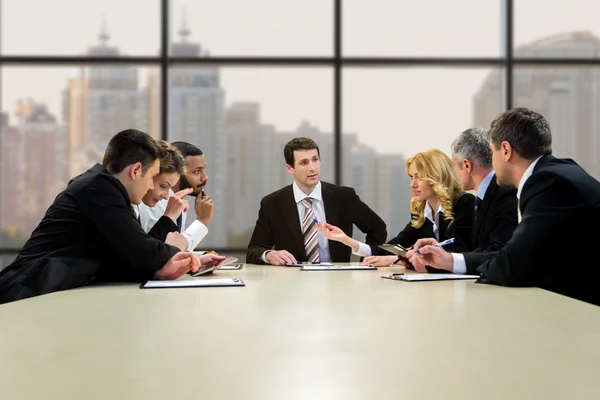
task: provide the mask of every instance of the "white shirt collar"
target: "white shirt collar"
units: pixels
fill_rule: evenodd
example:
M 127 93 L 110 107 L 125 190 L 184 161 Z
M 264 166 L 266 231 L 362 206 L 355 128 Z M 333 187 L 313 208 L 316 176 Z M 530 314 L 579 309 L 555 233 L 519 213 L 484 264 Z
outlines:
M 305 198 L 309 197 L 316 200 L 322 201 L 322 197 L 321 182 L 319 181 L 310 194 L 311 195 L 306 195 L 299 187 L 294 180 L 293 185 L 293 191 L 296 204 L 300 202 Z
M 520 199 L 520 197 L 523 187 L 530 176 L 531 176 L 536 165 L 542 156 L 541 156 L 534 160 L 531 164 L 528 168 L 527 168 L 522 177 L 519 184 L 517 194 L 517 198 Z
M 426 204 L 425 213 L 425 217 L 433 223 L 435 224 L 436 222 L 433 216 L 431 206 L 427 200 Z M 443 206 L 440 204 L 437 211 L 436 215 L 444 212 Z
M 492 170 L 484 179 L 480 184 L 476 192 L 477 197 L 482 200 L 483 200 L 486 192 L 491 182 L 495 175 L 495 171 Z

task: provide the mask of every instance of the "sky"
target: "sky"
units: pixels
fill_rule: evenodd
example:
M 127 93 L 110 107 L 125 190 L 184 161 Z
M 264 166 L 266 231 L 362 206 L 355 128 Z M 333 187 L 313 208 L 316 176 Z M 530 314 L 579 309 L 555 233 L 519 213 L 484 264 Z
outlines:
M 447 150 L 453 138 L 472 123 L 472 98 L 493 68 L 418 67 L 414 68 L 352 68 L 343 70 L 343 131 L 358 134 L 361 141 L 383 153 L 403 153 L 407 155 L 433 147 Z M 344 0 L 343 19 L 344 54 L 351 56 L 445 56 L 490 57 L 501 56 L 501 2 L 493 0 L 420 0 Z M 332 0 L 282 0 L 172 0 L 171 5 L 171 35 L 176 38 L 184 13 L 191 32 L 190 41 L 199 43 L 213 55 L 262 56 L 328 56 L 332 54 Z M 94 1 L 56 0 L 2 0 L 0 27 L 2 53 L 6 55 L 44 54 L 49 55 L 83 55 L 89 46 L 98 43 L 97 37 L 104 16 L 111 43 L 127 55 L 153 56 L 158 54 L 160 43 L 160 0 L 112 0 Z M 261 104 L 263 122 L 273 124 L 280 130 L 293 130 L 305 119 L 327 132 L 333 129 L 333 71 L 326 67 L 227 67 L 221 69 L 227 105 L 237 101 L 255 101 Z M 554 34 L 578 30 L 589 30 L 600 35 L 600 3 L 596 0 L 515 0 L 515 42 L 517 46 Z M 13 112 L 17 98 L 28 97 L 48 105 L 52 113 L 61 116 L 61 92 L 68 78 L 77 76 L 78 68 L 60 66 L 14 67 L 2 67 L 2 110 Z M 144 81 L 148 70 L 140 68 L 140 82 Z

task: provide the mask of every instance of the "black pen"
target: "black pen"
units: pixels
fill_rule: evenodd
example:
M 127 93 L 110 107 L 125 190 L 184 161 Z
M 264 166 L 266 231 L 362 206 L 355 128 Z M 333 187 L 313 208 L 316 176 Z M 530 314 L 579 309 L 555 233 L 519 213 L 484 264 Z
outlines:
M 205 193 L 203 187 L 201 190 L 201 198 L 204 198 L 205 197 Z

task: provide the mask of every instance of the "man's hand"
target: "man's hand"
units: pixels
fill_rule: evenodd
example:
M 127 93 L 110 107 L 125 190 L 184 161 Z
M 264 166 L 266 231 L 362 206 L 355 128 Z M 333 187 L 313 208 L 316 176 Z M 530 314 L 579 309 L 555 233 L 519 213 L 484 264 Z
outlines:
M 226 259 L 226 257 L 213 254 L 209 254 L 207 253 L 200 256 L 200 261 L 202 265 L 207 266 L 218 266 L 224 263 Z
M 420 272 L 427 272 L 425 266 L 428 265 L 440 269 L 449 270 L 447 271 L 453 272 L 453 263 L 454 265 L 452 254 L 447 252 L 442 248 L 437 246 L 427 245 L 419 249 L 419 254 L 415 253 L 410 260 L 415 267 L 416 270 Z M 420 263 L 421 270 L 417 268 L 416 263 Z
M 175 222 L 182 212 L 187 212 L 189 208 L 188 200 L 183 200 L 185 196 L 190 194 L 194 191 L 191 187 L 180 191 L 169 197 L 166 209 L 165 210 L 164 215 L 170 218 Z
M 199 258 L 191 252 L 178 252 L 160 269 L 155 272 L 154 278 L 160 280 L 174 280 L 179 278 L 188 272 L 197 272 L 201 264 Z
M 265 258 L 269 264 L 278 266 L 282 266 L 289 263 L 294 264 L 298 262 L 293 255 L 287 251 L 283 250 L 277 251 L 271 250 L 266 253 Z
M 210 224 L 214 214 L 214 204 L 210 196 L 206 195 L 204 197 L 197 195 L 195 202 L 195 206 L 194 206 L 196 214 L 196 218 L 206 226 Z
M 165 242 L 166 243 L 173 246 L 178 248 L 182 251 L 186 251 L 189 245 L 188 240 L 185 236 L 178 232 L 169 232 L 167 235 Z
M 433 238 L 424 238 L 417 240 L 417 241 L 406 254 L 406 257 L 410 260 L 417 251 L 421 248 L 425 246 L 433 246 L 437 244 L 438 244 L 437 240 Z
M 396 261 L 398 257 L 393 255 L 389 256 L 371 256 L 365 257 L 361 263 L 361 265 L 371 265 L 375 267 L 384 267 L 391 266 Z

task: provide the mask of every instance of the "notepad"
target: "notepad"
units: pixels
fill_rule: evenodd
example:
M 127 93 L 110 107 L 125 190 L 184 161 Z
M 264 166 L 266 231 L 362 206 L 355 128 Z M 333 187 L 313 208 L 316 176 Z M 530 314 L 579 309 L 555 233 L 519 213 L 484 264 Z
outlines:
M 194 287 L 212 287 L 235 286 L 245 286 L 245 284 L 240 278 L 211 278 L 209 279 L 190 279 L 168 280 L 150 280 L 140 286 L 142 288 L 171 288 Z
M 395 274 L 382 276 L 382 278 L 395 280 L 410 281 L 428 281 L 451 280 L 458 280 L 477 279 L 480 277 L 476 275 L 470 275 L 450 274 L 452 273 L 444 274 L 436 274 L 438 273 L 427 274 Z
M 241 270 L 244 266 L 244 264 L 242 263 L 237 263 L 239 264 L 227 265 L 223 265 L 218 269 L 221 270 Z
M 373 266 L 369 265 L 352 266 L 330 265 L 302 265 L 300 269 L 303 271 L 322 271 L 353 270 L 377 270 L 377 268 Z

